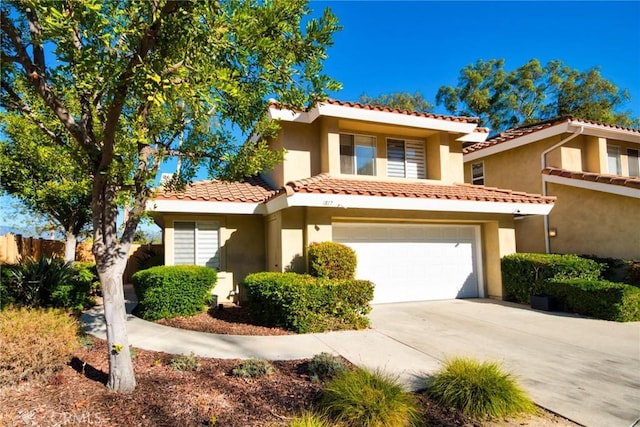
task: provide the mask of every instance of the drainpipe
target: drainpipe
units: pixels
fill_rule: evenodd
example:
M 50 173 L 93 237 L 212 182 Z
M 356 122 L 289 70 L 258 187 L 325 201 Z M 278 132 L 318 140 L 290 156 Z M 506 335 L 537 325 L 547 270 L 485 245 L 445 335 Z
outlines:
M 550 152 L 554 150 L 563 145 L 569 141 L 582 134 L 584 130 L 584 126 L 580 126 L 579 130 L 574 132 L 570 135 L 556 144 L 545 150 L 541 153 L 541 171 L 546 168 L 546 155 Z M 549 220 L 549 217 L 548 214 L 544 216 L 545 248 L 547 254 L 550 253 Z M 544 177 L 544 174 L 540 174 L 542 175 L 542 190 L 543 196 L 547 197 L 547 184 Z

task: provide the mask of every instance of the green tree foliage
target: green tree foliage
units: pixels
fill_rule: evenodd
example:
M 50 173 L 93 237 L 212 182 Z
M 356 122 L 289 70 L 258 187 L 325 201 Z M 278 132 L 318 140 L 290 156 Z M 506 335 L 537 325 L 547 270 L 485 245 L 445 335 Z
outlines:
M 52 223 L 63 230 L 66 238 L 65 261 L 75 261 L 75 247 L 78 236 L 84 231 L 91 222 L 91 182 L 86 168 L 80 168 L 72 158 L 75 154 L 67 149 L 70 141 L 65 141 L 65 146 L 57 147 L 51 144 L 47 136 L 30 120 L 25 120 L 21 114 L 9 112 L 0 114 L 0 127 L 2 139 L 0 143 L 0 190 L 18 198 L 28 211 L 36 216 L 42 216 L 47 222 Z M 66 137 L 63 130 L 49 118 L 49 127 L 56 129 L 55 137 L 61 140 Z
M 602 77 L 598 68 L 594 68 L 584 71 L 572 69 L 560 61 L 551 61 L 543 66 L 536 58 L 511 71 L 505 70 L 505 59 L 492 59 L 488 61 L 479 60 L 474 64 L 469 64 L 461 70 L 457 86 L 441 86 L 436 96 L 436 105 L 442 105 L 452 114 L 479 117 L 482 124 L 497 132 L 505 130 L 509 128 L 565 115 L 571 115 L 582 119 L 625 126 L 638 125 L 638 119 L 632 118 L 630 112 L 618 111 L 630 98 L 626 90 L 621 90 L 608 80 Z
M 371 105 L 415 112 L 431 112 L 433 109 L 433 105 L 425 99 L 419 91 L 412 94 L 408 92 L 394 92 L 396 93 L 382 94 L 376 97 L 371 97 L 365 94 L 361 95 L 358 102 L 369 105 Z
M 269 96 L 296 108 L 304 108 L 313 101 L 324 98 L 327 89 L 338 90 L 340 85 L 321 71 L 334 32 L 339 29 L 336 18 L 327 9 L 320 19 L 306 19 L 309 11 L 305 0 L 200 0 L 196 1 L 138 0 L 6 1 L 1 4 L 2 107 L 34 124 L 55 148 L 67 148 L 80 169 L 87 166 L 86 175 L 90 180 L 94 253 L 104 295 L 110 368 L 108 387 L 126 392 L 136 388 L 126 332 L 122 276 L 130 246 L 150 195 L 159 165 L 170 156 L 179 156 L 183 162 L 173 184 L 183 184 L 193 178 L 198 168 L 207 167 L 211 174 L 230 178 L 255 173 L 280 161 L 283 153 L 269 154 L 262 138 L 252 138 L 239 150 L 226 130 L 232 123 L 245 133 L 257 128 L 256 136 L 267 137 L 274 127 L 260 124 Z M 129 206 L 128 219 L 121 233 L 117 229 L 118 204 Z M 65 137 L 59 139 L 57 127 L 63 130 Z

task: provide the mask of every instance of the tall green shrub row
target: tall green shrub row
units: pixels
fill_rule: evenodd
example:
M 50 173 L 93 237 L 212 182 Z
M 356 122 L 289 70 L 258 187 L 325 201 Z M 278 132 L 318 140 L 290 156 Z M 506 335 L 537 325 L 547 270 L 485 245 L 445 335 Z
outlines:
M 247 293 L 250 310 L 257 320 L 265 324 L 279 326 L 300 333 L 345 329 L 360 329 L 368 326 L 368 320 L 366 316 L 371 310 L 369 303 L 373 298 L 373 283 L 362 280 L 331 280 L 293 273 L 262 272 L 249 275 L 245 279 L 243 284 Z
M 549 279 L 544 286 L 544 292 L 558 298 L 564 302 L 568 311 L 586 315 L 606 320 L 621 321 L 640 321 L 640 288 L 625 284 L 598 280 L 570 279 Z
M 192 316 L 202 311 L 211 300 L 211 292 L 215 285 L 217 277 L 216 271 L 210 268 L 192 265 L 180 265 L 178 266 L 159 266 L 140 271 L 134 274 L 132 278 L 135 291 L 139 301 L 138 312 L 141 317 L 148 320 L 156 320 L 162 318 L 170 318 L 178 316 Z
M 530 296 L 545 292 L 545 280 L 550 279 L 575 279 L 598 280 L 604 265 L 588 259 L 581 258 L 575 255 L 537 254 L 533 253 L 520 253 L 503 257 L 501 262 L 503 283 L 507 299 L 526 304 L 530 303 Z

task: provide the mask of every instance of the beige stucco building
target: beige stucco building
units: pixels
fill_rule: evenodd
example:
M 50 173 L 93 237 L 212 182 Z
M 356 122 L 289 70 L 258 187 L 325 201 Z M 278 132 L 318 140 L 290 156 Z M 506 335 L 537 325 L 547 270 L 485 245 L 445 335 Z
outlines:
M 515 251 L 516 217 L 542 217 L 553 208 L 553 198 L 464 184 L 463 144 L 486 141 L 488 133 L 472 118 L 413 113 L 327 100 L 303 112 L 271 105 L 267 114 L 282 125 L 279 135 L 270 142 L 273 149 L 286 149 L 285 161 L 266 174 L 240 182 L 200 181 L 180 193 L 161 190 L 147 208 L 163 229 L 166 264 L 196 263 L 219 269 L 220 282 L 215 291 L 221 299 L 242 299 L 241 282 L 248 273 L 259 271 L 306 271 L 306 247 L 312 242 L 337 241 L 352 247 L 358 255 L 357 277 L 371 280 L 376 284 L 374 303 L 472 297 L 503 297 L 499 258 Z
M 624 128 L 567 117 L 562 117 L 508 131 L 464 149 L 465 181 L 486 186 L 505 186 L 519 191 L 539 193 L 556 197 L 555 207 L 548 216 L 522 217 L 515 221 L 517 252 L 539 252 L 583 254 L 628 259 L 640 259 L 640 130 Z

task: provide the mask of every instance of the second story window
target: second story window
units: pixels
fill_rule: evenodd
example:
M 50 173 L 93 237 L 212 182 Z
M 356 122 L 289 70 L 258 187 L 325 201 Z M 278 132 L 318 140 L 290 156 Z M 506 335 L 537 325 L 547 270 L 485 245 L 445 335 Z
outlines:
M 422 179 L 426 178 L 425 155 L 424 143 L 420 141 L 415 141 L 395 139 L 388 138 L 387 141 L 387 176 L 392 177 L 417 178 Z
M 342 174 L 368 175 L 375 176 L 376 142 L 375 137 L 349 134 L 340 134 L 340 170 Z
M 472 171 L 472 184 L 475 185 L 484 185 L 484 163 L 482 162 L 478 162 L 476 163 L 472 163 L 471 167 Z
M 640 177 L 640 151 L 636 149 L 627 149 L 628 166 L 629 172 L 629 176 L 636 177 Z
M 621 155 L 619 146 L 608 145 L 607 147 L 608 169 L 608 173 L 614 175 L 621 175 L 622 173 Z

